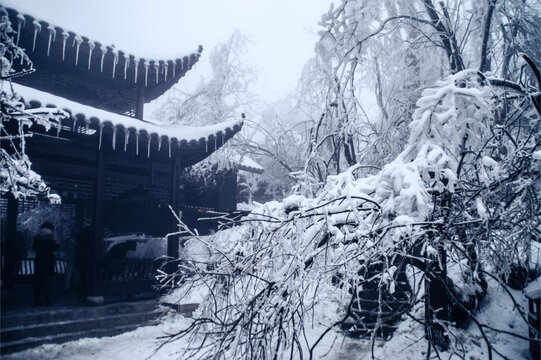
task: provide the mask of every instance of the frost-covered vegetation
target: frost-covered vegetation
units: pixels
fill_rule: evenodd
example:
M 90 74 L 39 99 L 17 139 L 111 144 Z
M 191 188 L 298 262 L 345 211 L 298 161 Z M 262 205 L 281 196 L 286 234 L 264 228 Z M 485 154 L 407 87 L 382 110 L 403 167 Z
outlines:
M 298 96 L 297 114 L 305 114 L 304 166 L 289 174 L 296 182 L 289 197 L 259 205 L 236 226 L 209 239 L 183 229 L 209 250 L 210 257 L 182 264 L 176 279 L 180 298 L 203 290 L 206 295 L 190 325 L 167 339 L 190 338 L 186 357 L 209 358 L 312 358 L 314 350 L 327 335 L 344 329 L 376 339 L 401 315 L 422 324 L 424 338 L 408 341 L 398 334 L 402 347 L 424 345 L 423 358 L 439 357 L 441 352 L 460 358 L 470 358 L 461 328 L 474 326 L 480 334 L 486 357 L 509 357 L 496 344 L 495 332 L 528 341 L 525 309 L 510 286 L 519 290 L 540 273 L 539 244 L 541 236 L 541 215 L 539 198 L 541 187 L 539 81 L 540 42 L 539 9 L 535 2 L 509 0 L 474 2 L 447 1 L 434 4 L 431 0 L 384 2 L 365 0 L 343 0 L 322 17 L 321 39 L 316 45 L 316 57 L 307 65 Z M 514 304 L 519 325 L 512 331 L 494 325 L 478 314 L 479 305 L 496 301 Z M 489 287 L 500 289 L 503 299 L 485 298 Z M 378 304 L 367 308 L 367 300 Z
M 30 126 L 35 123 L 43 126 L 48 129 L 59 124 L 59 120 L 67 115 L 63 110 L 52 108 L 43 108 L 27 109 L 25 105 L 14 91 L 11 85 L 11 79 L 18 76 L 23 76 L 34 71 L 32 62 L 23 49 L 16 44 L 15 38 L 16 34 L 12 27 L 5 9 L 2 8 L 0 14 L 0 60 L 1 64 L 0 89 L 1 120 L 0 125 L 1 156 L 0 173 L 0 194 L 10 193 L 16 197 L 37 196 L 48 196 L 50 200 L 54 202 L 59 201 L 59 197 L 54 194 L 49 194 L 49 189 L 38 174 L 31 169 L 31 161 L 25 153 L 25 139 L 30 136 L 27 131 Z

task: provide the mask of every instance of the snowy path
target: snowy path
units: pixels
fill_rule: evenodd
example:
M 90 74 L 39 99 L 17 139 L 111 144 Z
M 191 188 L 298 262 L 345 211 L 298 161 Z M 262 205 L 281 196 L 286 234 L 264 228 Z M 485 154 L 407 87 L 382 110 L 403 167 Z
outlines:
M 180 356 L 180 348 L 186 343 L 179 341 L 166 345 L 155 354 L 154 351 L 160 343 L 159 337 L 187 326 L 187 319 L 179 316 L 174 318 L 170 318 L 158 325 L 141 327 L 133 331 L 112 337 L 94 338 L 85 338 L 61 344 L 47 344 L 28 350 L 1 356 L 6 360 L 52 360 L 75 359 L 79 360 L 114 359 L 144 360 L 149 359 L 155 360 L 176 359 Z M 369 348 L 363 341 L 340 337 L 336 342 L 332 351 L 327 353 L 328 347 L 322 347 L 316 358 L 320 359 L 337 360 L 362 359 L 364 354 L 369 358 Z M 329 346 L 333 339 L 328 339 L 323 345 Z
M 179 359 L 181 348 L 187 344 L 184 340 L 165 345 L 158 353 L 153 352 L 160 343 L 159 337 L 182 329 L 188 325 L 189 319 L 179 316 L 168 315 L 156 326 L 146 326 L 114 337 L 86 338 L 62 344 L 48 344 L 20 352 L 2 356 L 2 360 L 52 360 L 75 359 L 79 360 L 102 359 L 154 360 Z M 478 320 L 496 328 L 525 336 L 528 332 L 526 325 L 518 314 L 516 308 L 506 292 L 493 281 L 489 281 L 489 288 L 487 297 L 477 316 Z M 415 360 L 426 357 L 423 326 L 408 318 L 401 324 L 390 342 L 376 344 L 375 353 L 378 359 L 394 359 Z M 371 359 L 371 354 L 369 341 L 352 339 L 335 333 L 325 337 L 316 350 L 315 359 L 330 360 L 354 360 Z M 528 348 L 528 341 L 507 335 L 487 330 L 487 335 L 491 340 L 495 349 L 509 359 L 532 360 Z M 461 344 L 457 350 L 458 355 L 465 351 L 466 359 L 479 360 L 487 358 L 486 346 L 476 326 L 471 326 L 465 330 L 455 328 L 453 338 L 457 338 Z M 527 303 L 522 291 L 509 290 L 523 310 L 527 310 Z M 439 353 L 446 359 L 460 359 L 465 357 L 447 352 Z M 307 329 L 307 337 L 314 341 L 320 332 Z M 494 353 L 494 359 L 503 359 L 498 354 Z M 430 358 L 438 358 L 435 353 Z

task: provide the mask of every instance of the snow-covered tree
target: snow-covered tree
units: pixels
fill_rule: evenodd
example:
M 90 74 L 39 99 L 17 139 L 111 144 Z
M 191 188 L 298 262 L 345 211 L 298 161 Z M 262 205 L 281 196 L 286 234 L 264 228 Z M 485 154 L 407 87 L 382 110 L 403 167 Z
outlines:
M 307 132 L 306 123 L 299 109 L 295 107 L 291 98 L 285 98 L 266 106 L 257 122 L 252 122 L 248 125 L 254 129 L 254 136 L 243 142 L 243 151 L 258 161 L 266 171 L 259 178 L 261 187 L 265 188 L 267 197 L 274 200 L 281 199 L 291 194 L 296 182 L 295 174 L 303 170 L 304 164 L 304 154 L 307 143 Z
M 26 132 L 31 125 L 38 124 L 48 129 L 52 126 L 59 126 L 60 119 L 68 116 L 64 111 L 53 108 L 40 108 L 30 109 L 25 106 L 20 97 L 13 90 L 11 79 L 18 76 L 23 76 L 34 71 L 32 62 L 23 49 L 18 46 L 14 40 L 15 32 L 12 27 L 5 9 L 1 8 L 0 17 L 0 60 L 1 64 L 0 93 L 1 120 L 0 125 L 1 158 L 0 171 L 0 194 L 11 193 L 14 197 L 39 196 L 48 196 L 51 201 L 59 201 L 58 195 L 49 194 L 49 189 L 38 174 L 31 170 L 31 161 L 25 153 L 25 146 L 26 138 L 32 135 Z
M 212 51 L 209 57 L 212 73 L 210 79 L 203 78 L 194 90 L 186 91 L 176 87 L 169 92 L 168 100 L 154 115 L 162 122 L 172 124 L 184 124 L 192 126 L 201 126 L 234 120 L 244 120 L 244 128 L 242 132 L 203 161 L 185 170 L 184 178 L 189 181 L 196 181 L 211 186 L 215 185 L 215 173 L 223 171 L 229 171 L 236 167 L 240 154 L 244 154 L 243 145 L 252 134 L 250 130 L 252 121 L 251 117 L 246 115 L 255 114 L 261 101 L 250 91 L 249 86 L 256 80 L 256 73 L 253 68 L 244 64 L 242 60 L 243 55 L 249 42 L 248 38 L 236 30 L 230 37 L 227 42 L 217 45 Z
M 529 264 L 529 248 L 541 233 L 541 210 L 538 195 L 541 190 L 540 134 L 541 124 L 539 114 L 528 95 L 533 89 L 517 86 L 513 88 L 495 86 L 478 70 L 464 70 L 447 77 L 424 91 L 413 114 L 409 138 L 403 152 L 374 175 L 364 176 L 358 164 L 337 175 L 329 176 L 323 189 L 314 197 L 294 195 L 281 202 L 270 202 L 255 209 L 242 225 L 217 235 L 212 244 L 192 233 L 193 241 L 206 245 L 212 255 L 207 262 L 195 261 L 183 265 L 182 272 L 190 274 L 179 284 L 181 296 L 201 287 L 208 292 L 191 326 L 170 337 L 190 336 L 193 346 L 185 355 L 206 358 L 255 358 L 310 357 L 321 338 L 338 325 L 356 316 L 362 292 L 374 285 L 379 297 L 379 308 L 373 334 L 385 325 L 385 316 L 393 302 L 399 274 L 406 267 L 419 274 L 403 312 L 425 303 L 424 317 L 429 343 L 447 348 L 456 322 L 463 324 L 473 321 L 482 332 L 491 326 L 475 318 L 476 306 L 486 290 L 486 277 L 502 282 L 511 263 Z M 315 327 L 320 334 L 311 343 L 304 334 Z M 496 350 L 487 339 L 488 353 Z M 452 342 L 451 349 L 460 349 Z
M 538 26 L 533 26 L 541 21 L 538 5 L 532 1 L 501 0 L 497 1 L 450 1 L 434 2 L 430 0 L 398 1 L 342 0 L 324 15 L 321 22 L 324 29 L 316 46 L 316 58 L 308 64 L 301 82 L 301 102 L 312 124 L 311 139 L 306 164 L 306 172 L 313 181 L 323 184 L 328 174 L 336 174 L 355 164 L 361 164 L 367 173 L 372 173 L 393 159 L 404 147 L 412 112 L 423 88 L 448 75 L 469 68 L 477 68 L 483 73 L 500 74 L 505 78 L 516 82 L 520 76 L 519 54 L 524 51 L 536 63 L 540 63 L 541 34 Z
M 186 91 L 174 87 L 169 93 L 167 102 L 155 114 L 162 122 L 174 124 L 184 124 L 194 126 L 208 125 L 230 120 L 235 120 L 240 118 L 241 113 L 247 113 L 257 106 L 258 101 L 248 88 L 256 79 L 255 70 L 243 63 L 242 57 L 249 40 L 237 30 L 231 36 L 227 42 L 217 45 L 212 51 L 209 57 L 212 73 L 211 79 L 202 78 L 199 84 L 194 90 Z
M 258 206 L 239 226 L 217 234 L 210 242 L 188 231 L 194 243 L 200 243 L 212 254 L 206 262 L 195 259 L 182 265 L 182 277 L 177 290 L 180 297 L 204 288 L 207 294 L 189 327 L 168 338 L 190 337 L 186 357 L 212 358 L 312 358 L 323 337 L 352 322 L 373 339 L 403 313 L 424 325 L 427 348 L 426 359 L 443 349 L 464 359 L 457 328 L 472 323 L 479 329 L 490 357 L 498 351 L 485 332 L 501 330 L 475 316 L 490 281 L 500 285 L 514 304 L 518 304 L 509 288 L 514 272 L 526 273 L 517 286 L 522 288 L 530 276 L 540 274 L 539 261 L 532 263 L 531 248 L 541 237 L 541 144 L 539 52 L 539 29 L 529 25 L 540 18 L 537 5 L 526 1 L 503 0 L 483 2 L 482 6 L 470 1 L 400 1 L 344 0 L 323 16 L 321 38 L 316 47 L 316 58 L 308 63 L 300 83 L 299 107 L 309 122 L 303 172 L 297 173 L 297 192 L 290 197 Z M 528 335 L 506 330 L 507 335 L 526 340 Z M 527 323 L 523 309 L 517 305 L 518 315 Z M 512 14 L 523 14 L 512 21 Z

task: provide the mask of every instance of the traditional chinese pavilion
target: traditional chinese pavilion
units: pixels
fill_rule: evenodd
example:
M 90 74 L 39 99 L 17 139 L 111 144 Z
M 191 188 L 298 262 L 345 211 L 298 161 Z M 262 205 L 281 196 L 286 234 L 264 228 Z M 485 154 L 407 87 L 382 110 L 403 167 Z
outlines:
M 65 110 L 69 115 L 58 126 L 47 129 L 35 122 L 28 131 L 33 135 L 27 139 L 26 148 L 32 167 L 61 198 L 64 206 L 72 206 L 74 219 L 82 228 L 84 219 L 89 219 L 91 226 L 90 253 L 92 261 L 90 295 L 99 299 L 104 293 L 102 270 L 104 229 L 114 234 L 131 233 L 143 233 L 152 236 L 162 236 L 177 229 L 177 223 L 168 206 L 176 213 L 195 211 L 200 207 L 222 211 L 236 210 L 236 175 L 220 179 L 220 190 L 212 194 L 186 195 L 189 184 L 182 184 L 181 177 L 182 169 L 203 160 L 241 130 L 242 120 L 201 127 L 178 125 L 161 125 L 145 120 L 143 110 L 144 104 L 157 98 L 179 81 L 197 63 L 202 51 L 202 46 L 189 55 L 175 59 L 154 59 L 142 58 L 9 8 L 7 12 L 13 28 L 17 31 L 16 41 L 33 61 L 35 72 L 15 78 L 14 90 L 22 96 L 28 108 L 55 107 Z M 7 241 L 15 241 L 18 201 L 10 198 L 7 208 Z M 168 237 L 168 254 L 174 257 L 178 255 L 179 240 L 175 237 Z

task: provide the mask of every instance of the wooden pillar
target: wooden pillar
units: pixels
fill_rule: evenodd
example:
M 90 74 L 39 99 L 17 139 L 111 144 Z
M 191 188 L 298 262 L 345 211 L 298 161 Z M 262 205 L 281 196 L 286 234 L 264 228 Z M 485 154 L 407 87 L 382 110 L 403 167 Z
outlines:
M 175 215 L 179 213 L 180 206 L 179 202 L 180 170 L 180 158 L 176 156 L 173 162 L 173 166 L 171 176 L 171 206 L 175 213 Z M 170 236 L 168 239 L 168 257 L 178 258 L 179 244 L 179 236 Z M 171 215 L 171 226 L 170 231 L 174 232 L 178 231 L 178 224 L 175 218 Z
M 103 256 L 104 215 L 105 199 L 106 170 L 105 161 L 105 155 L 103 150 L 99 150 L 97 156 L 96 176 L 95 185 L 95 192 L 91 241 L 92 241 L 91 250 L 91 261 L 89 295 L 87 301 L 91 303 L 98 304 L 103 302 L 102 268 L 101 263 Z
M 135 117 L 140 120 L 143 120 L 144 102 L 145 102 L 144 93 L 144 82 L 140 79 L 137 85 L 136 104 L 135 113 Z
M 180 174 L 181 170 L 180 157 L 176 156 L 174 159 L 172 171 L 171 176 L 171 206 L 176 214 L 178 215 L 180 207 Z M 174 258 L 172 259 L 177 259 L 179 254 L 179 235 L 168 236 L 168 256 Z M 175 218 L 171 214 L 171 226 L 170 231 L 174 232 L 178 231 L 178 224 Z M 170 273 L 176 270 L 172 265 L 168 270 Z
M 13 287 L 13 278 L 18 267 L 17 261 L 21 261 L 17 257 L 16 251 L 18 244 L 16 243 L 17 239 L 17 220 L 19 200 L 11 193 L 7 194 L 8 200 L 7 213 L 6 234 L 5 253 L 3 254 L 4 258 L 4 268 L 2 272 L 3 276 L 3 281 L 5 281 L 5 285 L 8 289 Z
M 221 211 L 236 211 L 237 195 L 237 175 L 236 171 L 230 171 L 220 176 L 219 180 L 218 193 L 218 209 Z

